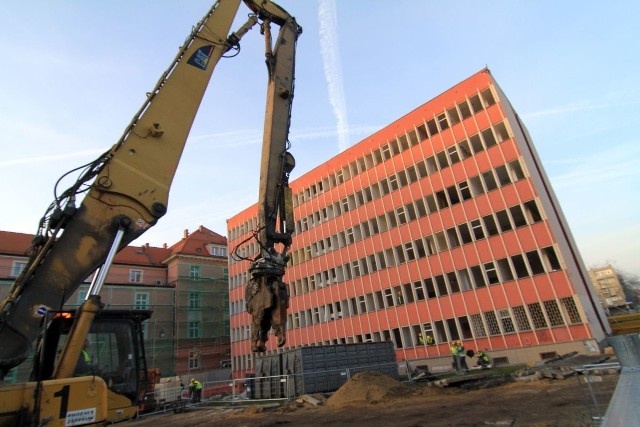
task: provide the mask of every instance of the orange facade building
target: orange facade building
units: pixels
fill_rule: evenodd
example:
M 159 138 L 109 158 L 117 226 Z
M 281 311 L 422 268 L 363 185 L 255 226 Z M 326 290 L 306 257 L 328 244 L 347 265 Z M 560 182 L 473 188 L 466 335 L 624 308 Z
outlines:
M 286 347 L 378 341 L 394 341 L 397 360 L 416 361 L 433 367 L 450 365 L 450 341 L 461 340 L 467 349 L 487 349 L 494 360 L 512 363 L 532 362 L 572 351 L 596 353 L 609 328 L 569 229 L 532 142 L 522 122 L 488 70 L 484 69 L 292 182 L 296 226 L 290 264 L 285 277 L 291 294 Z M 249 338 L 250 319 L 244 308 L 244 288 L 248 280 L 247 263 L 230 261 L 230 314 L 233 370 L 237 374 L 254 369 Z M 258 228 L 255 204 L 228 220 L 229 249 L 234 248 Z M 255 243 L 242 249 L 243 256 L 255 256 L 259 249 Z M 275 352 L 275 338 L 267 346 Z

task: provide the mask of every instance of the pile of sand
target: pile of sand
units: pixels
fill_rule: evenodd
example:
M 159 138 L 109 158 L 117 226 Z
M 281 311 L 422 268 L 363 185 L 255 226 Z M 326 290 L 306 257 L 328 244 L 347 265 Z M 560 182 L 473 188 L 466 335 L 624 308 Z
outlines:
M 336 407 L 341 407 L 362 404 L 374 404 L 396 398 L 405 397 L 413 394 L 412 389 L 387 375 L 377 372 L 369 371 L 356 374 L 331 396 L 327 401 L 327 406 Z

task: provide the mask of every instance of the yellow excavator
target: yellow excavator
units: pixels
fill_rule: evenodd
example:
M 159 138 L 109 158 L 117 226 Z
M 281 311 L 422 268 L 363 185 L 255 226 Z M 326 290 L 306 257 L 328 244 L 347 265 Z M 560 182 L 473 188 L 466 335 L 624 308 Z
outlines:
M 250 10 L 247 21 L 236 32 L 229 32 L 241 5 L 241 0 L 218 0 L 194 28 L 116 144 L 94 161 L 81 168 L 77 181 L 68 189 L 57 195 L 42 219 L 29 251 L 29 261 L 0 305 L 0 381 L 12 370 L 31 359 L 33 364 L 29 381 L 13 384 L 0 383 L 0 426 L 72 426 L 103 425 L 134 417 L 146 387 L 147 375 L 141 323 L 151 315 L 150 311 L 102 310 L 100 292 L 115 254 L 150 228 L 167 212 L 169 190 L 192 124 L 214 69 L 222 58 L 234 56 L 242 37 L 257 24 L 265 38 L 268 77 L 266 110 L 259 187 L 259 228 L 254 234 L 262 250 L 252 261 L 249 269 L 252 278 L 246 292 L 248 309 L 253 318 L 253 349 L 263 351 L 269 332 L 273 329 L 280 346 L 286 342 L 285 327 L 288 294 L 283 279 L 293 232 L 293 219 L 289 175 L 295 165 L 288 142 L 294 86 L 295 52 L 297 40 L 302 30 L 294 18 L 278 5 L 266 0 L 242 0 Z M 63 310 L 64 303 L 87 277 L 93 277 L 86 299 L 78 310 Z M 271 24 L 280 26 L 275 44 L 271 38 Z M 83 194 L 78 206 L 75 201 Z

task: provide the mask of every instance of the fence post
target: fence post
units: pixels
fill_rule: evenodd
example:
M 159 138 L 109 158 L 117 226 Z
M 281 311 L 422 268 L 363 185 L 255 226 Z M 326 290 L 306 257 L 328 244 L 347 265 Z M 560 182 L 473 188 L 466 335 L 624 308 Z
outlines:
M 408 382 L 411 382 L 412 380 L 412 370 L 410 364 L 411 363 L 407 360 L 405 360 L 406 370 Z
M 621 371 L 619 380 L 606 412 L 603 425 L 605 427 L 612 427 L 622 425 L 640 425 L 640 335 L 636 333 L 626 335 L 609 337 L 609 341 L 621 366 Z

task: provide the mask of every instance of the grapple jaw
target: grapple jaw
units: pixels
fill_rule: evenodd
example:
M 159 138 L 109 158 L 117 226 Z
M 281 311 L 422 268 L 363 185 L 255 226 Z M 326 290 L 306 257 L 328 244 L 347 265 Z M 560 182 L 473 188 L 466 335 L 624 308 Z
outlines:
M 286 284 L 278 279 L 269 280 L 265 276 L 257 279 L 252 278 L 247 286 L 245 298 L 248 313 L 252 316 L 251 334 L 252 352 L 261 352 L 266 351 L 266 344 L 269 332 L 272 328 L 277 338 L 277 343 L 278 347 L 282 347 L 286 342 L 286 329 L 287 311 L 289 304 L 289 299 L 288 288 Z

